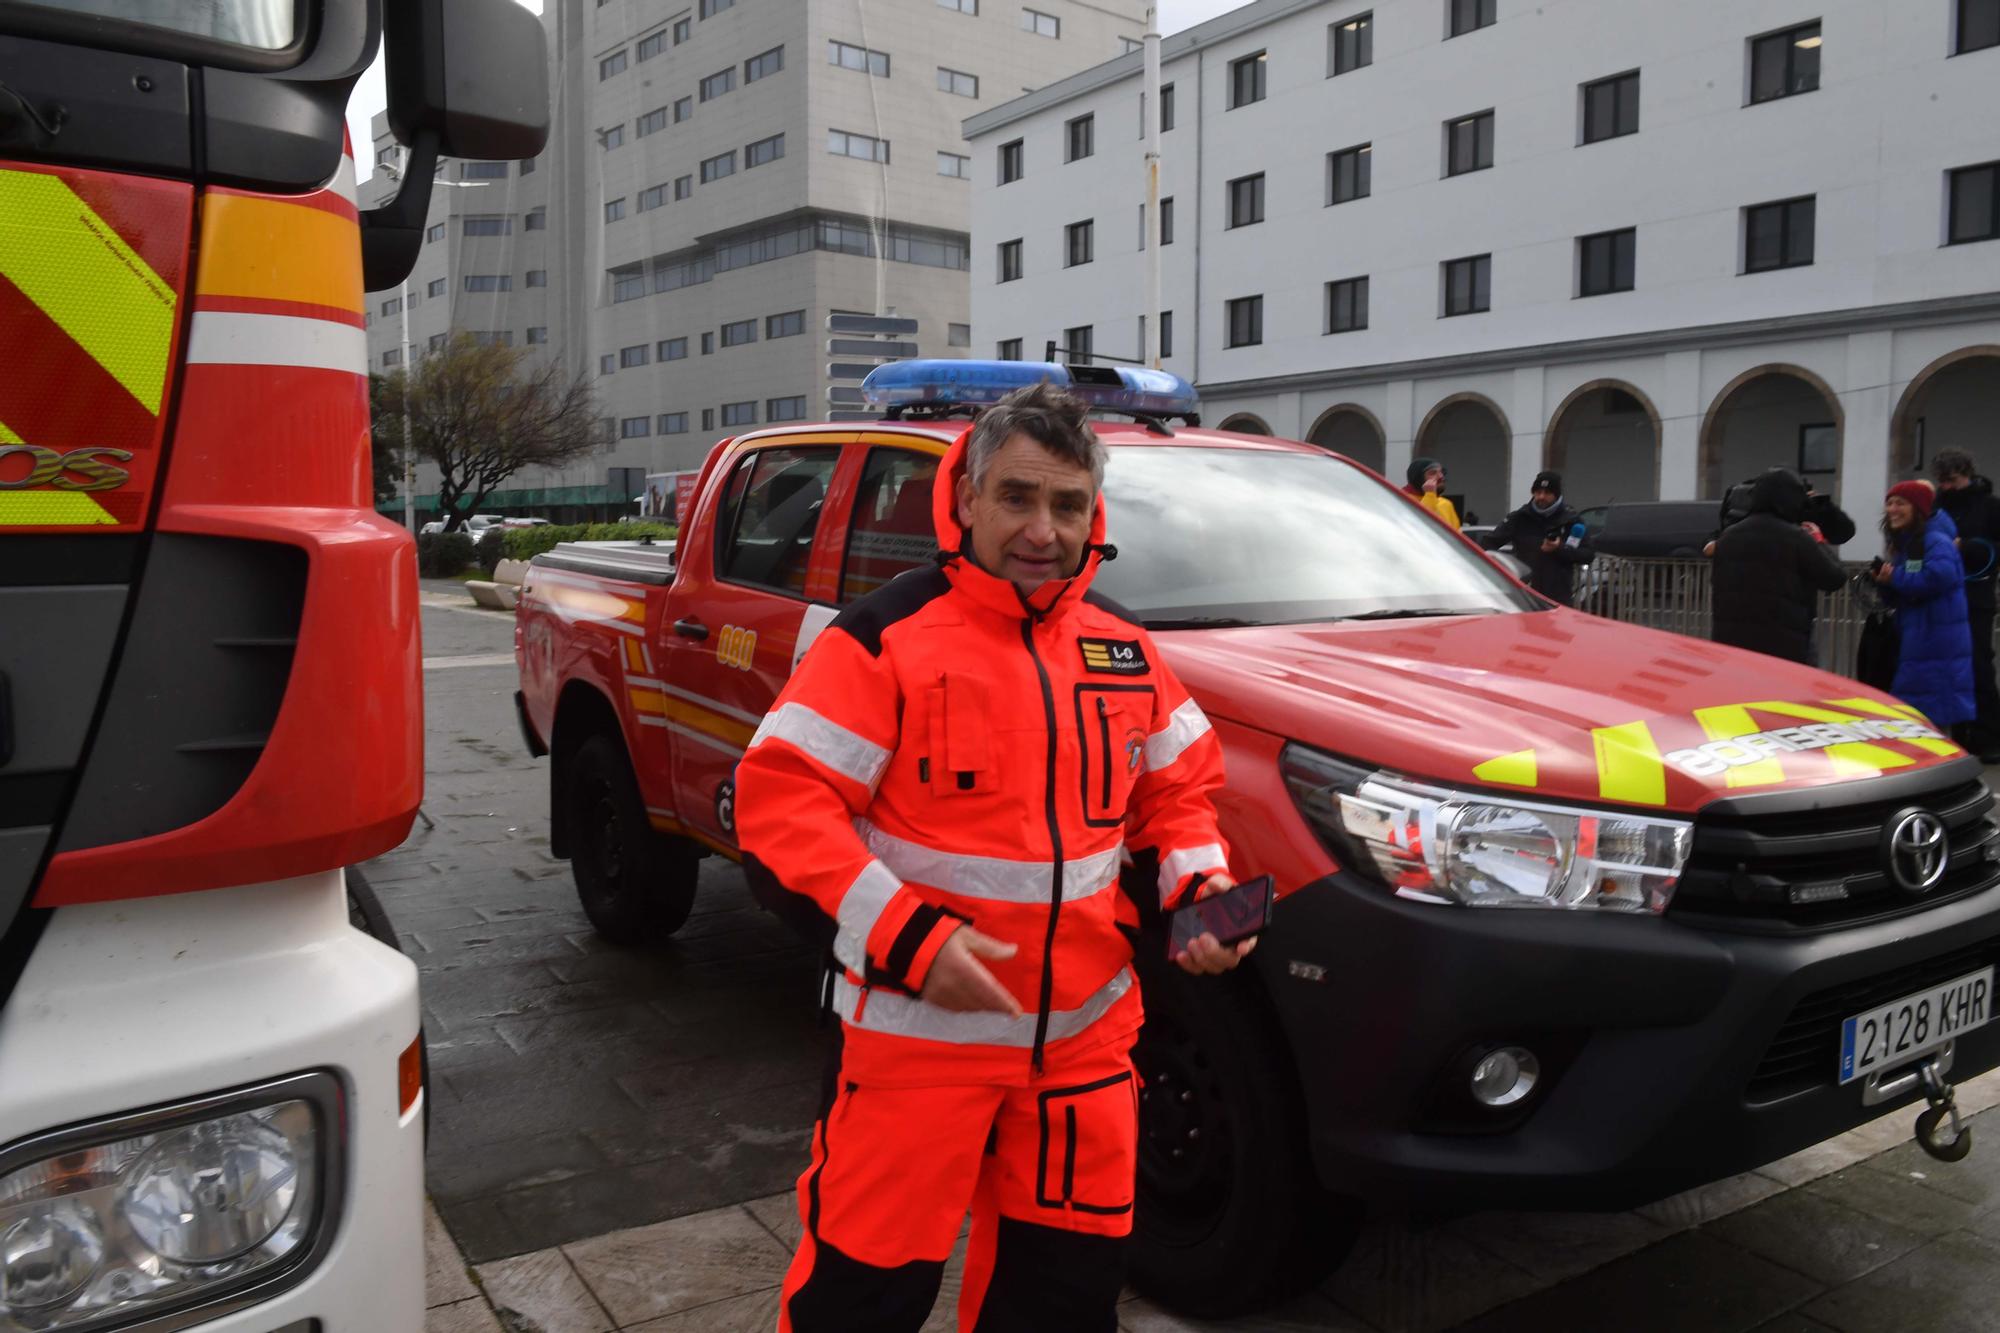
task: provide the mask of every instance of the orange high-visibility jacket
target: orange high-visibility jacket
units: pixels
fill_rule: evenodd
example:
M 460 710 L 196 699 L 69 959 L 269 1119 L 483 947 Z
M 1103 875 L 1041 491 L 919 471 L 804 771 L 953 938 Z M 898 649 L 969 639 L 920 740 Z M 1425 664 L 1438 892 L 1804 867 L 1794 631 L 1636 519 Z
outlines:
M 1203 877 L 1226 869 L 1226 852 L 1209 796 L 1224 780 L 1219 741 L 1144 629 L 1117 605 L 1088 591 L 1103 554 L 1106 509 L 1098 496 L 1090 547 L 1076 577 L 1043 585 L 1027 605 L 1011 583 L 984 572 L 964 556 L 954 500 L 970 430 L 946 454 L 935 481 L 933 507 L 942 567 L 908 573 L 844 610 L 813 644 L 755 736 L 737 770 L 739 838 L 751 871 L 811 900 L 836 926 L 834 1005 L 846 1024 L 848 1070 L 894 1057 L 883 1076 L 940 1075 L 1023 1077 L 1054 1043 L 1076 1041 L 1075 1050 L 1130 1034 L 1140 1021 L 1129 939 L 1139 913 L 1118 889 L 1122 852 L 1153 853 L 1161 906 L 1172 906 Z M 1025 1015 L 949 1012 L 916 999 L 939 948 L 962 921 L 1019 949 L 1012 959 L 986 964 L 1022 1005 Z

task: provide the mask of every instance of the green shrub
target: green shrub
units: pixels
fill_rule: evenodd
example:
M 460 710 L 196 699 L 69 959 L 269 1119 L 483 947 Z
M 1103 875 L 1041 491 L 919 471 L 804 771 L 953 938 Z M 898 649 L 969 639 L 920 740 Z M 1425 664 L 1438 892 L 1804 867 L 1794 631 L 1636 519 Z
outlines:
M 485 577 L 491 578 L 499 561 L 504 557 L 504 544 L 505 530 L 493 526 L 480 535 L 476 543 L 476 559 Z
M 657 541 L 674 539 L 677 533 L 676 526 L 657 522 L 632 522 L 564 525 L 541 525 L 506 530 L 503 537 L 507 559 L 529 560 L 563 542 L 634 540 L 649 536 Z
M 475 547 L 471 536 L 463 532 L 420 534 L 417 539 L 418 568 L 421 576 L 429 578 L 449 578 L 458 575 L 473 563 Z

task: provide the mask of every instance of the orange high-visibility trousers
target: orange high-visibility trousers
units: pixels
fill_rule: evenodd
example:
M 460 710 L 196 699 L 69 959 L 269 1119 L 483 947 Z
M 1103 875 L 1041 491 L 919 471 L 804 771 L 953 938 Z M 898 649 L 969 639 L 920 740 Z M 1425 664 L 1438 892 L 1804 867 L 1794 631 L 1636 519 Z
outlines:
M 1135 1192 L 1138 1085 L 1128 1036 L 1058 1063 L 1021 1085 L 877 1086 L 841 1079 L 814 1132 L 811 1164 L 799 1182 L 799 1205 L 805 1233 L 785 1280 L 778 1326 L 782 1333 L 917 1333 L 933 1309 L 943 1272 L 969 1209 L 971 1224 L 958 1308 L 960 1333 L 1114 1333 Z

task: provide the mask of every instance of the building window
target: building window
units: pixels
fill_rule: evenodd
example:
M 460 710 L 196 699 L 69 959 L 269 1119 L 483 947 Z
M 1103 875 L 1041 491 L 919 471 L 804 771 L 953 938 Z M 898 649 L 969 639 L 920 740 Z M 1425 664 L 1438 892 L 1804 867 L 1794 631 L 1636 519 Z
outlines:
M 1325 334 L 1333 334 L 1363 330 L 1368 327 L 1368 304 L 1369 278 L 1365 276 L 1325 283 Z
M 1228 211 L 1227 228 L 1233 228 L 1260 223 L 1264 220 L 1264 174 L 1259 173 L 1229 181 L 1227 188 Z
M 1003 185 L 1022 178 L 1024 166 L 1024 141 L 1018 139 L 1001 145 L 997 151 L 998 173 L 998 183 Z
M 1327 202 L 1329 206 L 1368 197 L 1371 192 L 1372 160 L 1372 144 L 1365 144 L 1328 154 L 1328 193 Z
M 668 35 L 666 30 L 662 29 L 643 38 L 636 45 L 635 52 L 637 61 L 642 63 L 662 53 L 665 49 Z
M 756 167 L 784 157 L 784 137 L 782 133 L 748 144 L 745 149 L 745 159 L 746 169 Z
M 655 349 L 657 360 L 662 362 L 686 359 L 688 352 L 688 342 L 685 336 L 660 340 Z
M 1094 152 L 1094 114 L 1088 114 L 1067 121 L 1065 138 L 1066 148 L 1065 162 L 1073 161 L 1092 156 Z
M 1750 102 L 1754 104 L 1815 90 L 1820 86 L 1821 24 L 1815 22 L 1751 40 Z
M 1491 258 L 1490 254 L 1448 261 L 1443 264 L 1443 314 L 1447 317 L 1484 312 L 1490 310 L 1490 288 Z
M 757 423 L 757 404 L 753 401 L 726 403 L 721 406 L 721 419 L 723 427 L 735 427 L 753 425 Z
M 1226 313 L 1226 346 L 1231 348 L 1262 344 L 1262 295 L 1230 299 L 1225 303 Z
M 661 435 L 674 435 L 688 433 L 688 413 L 684 412 L 660 413 L 657 422 L 657 433 Z
M 702 79 L 699 86 L 700 101 L 706 102 L 720 97 L 732 91 L 735 85 L 735 71 L 732 67 L 712 74 Z
M 444 223 L 440 222 L 429 226 L 426 231 L 426 242 L 434 242 L 444 239 L 446 228 Z
M 433 298 L 445 296 L 448 286 L 448 280 L 443 278 L 430 281 L 427 285 L 426 294 Z
M 1582 89 L 1583 117 L 1582 140 L 1585 144 L 1636 133 L 1639 128 L 1639 103 L 1640 75 L 1637 70 L 1584 85 Z
M 380 303 L 380 315 L 387 316 L 400 313 L 403 308 L 402 298 L 391 298 Z
M 408 302 L 408 307 L 414 310 L 420 303 L 420 299 L 419 294 L 415 292 L 410 292 Z
M 1447 0 L 1449 20 L 1449 37 L 1456 37 L 1496 23 L 1497 0 Z
M 535 172 L 537 165 L 537 158 L 519 159 L 518 166 L 518 175 L 524 177 Z
M 2000 45 L 2000 0 L 1958 0 L 1955 54 L 1963 54 Z
M 970 160 L 969 156 L 942 151 L 937 151 L 937 175 L 962 179 L 970 179 Z
M 1160 313 L 1160 331 L 1159 354 L 1163 360 L 1172 356 L 1173 312 L 1169 310 Z
M 462 218 L 462 236 L 497 236 L 512 234 L 512 217 L 505 215 L 486 215 L 484 216 L 466 216 Z
M 1329 28 L 1329 74 L 1337 76 L 1372 64 L 1373 26 L 1372 13 L 1360 15 Z
M 711 408 L 704 408 L 701 414 L 701 429 L 708 432 L 714 428 L 715 411 Z
M 667 201 L 667 186 L 663 184 L 643 189 L 637 197 L 637 211 L 644 212 L 663 206 Z
M 1955 170 L 1949 173 L 1949 198 L 1950 218 L 1948 241 L 1953 244 L 2000 239 L 2000 163 L 1989 163 Z
M 627 369 L 645 366 L 649 361 L 649 348 L 645 343 L 621 348 L 619 354 L 619 368 Z
M 721 328 L 721 345 L 725 348 L 757 342 L 757 322 L 754 318 L 725 323 Z
M 616 372 L 617 367 L 615 354 L 611 353 L 600 354 L 600 375 L 610 375 Z
M 947 345 L 951 347 L 969 347 L 971 343 L 971 326 L 966 323 L 949 323 L 948 328 L 948 336 Z
M 1175 84 L 1167 83 L 1160 88 L 1160 131 L 1164 133 L 1173 129 L 1175 122 Z
M 700 178 L 703 183 L 709 183 L 734 174 L 736 169 L 736 152 L 732 150 L 700 162 Z
M 525 274 L 525 287 L 530 288 L 545 288 L 547 284 L 547 270 L 528 270 Z
M 886 78 L 890 76 L 890 54 L 838 41 L 829 41 L 829 63 L 842 68 Z
M 975 17 L 978 13 L 978 0 L 936 0 L 937 6 Z
M 485 180 L 506 179 L 509 173 L 509 163 L 504 161 L 469 161 L 460 163 L 459 179 L 464 180 Z
M 745 61 L 743 82 L 747 85 L 781 72 L 783 68 L 784 48 L 780 46 L 754 56 Z
M 1264 100 L 1266 95 L 1267 52 L 1260 52 L 1229 62 L 1229 110 Z
M 693 181 L 692 175 L 684 175 L 676 178 L 673 184 L 673 196 L 676 201 L 682 201 L 691 197 Z
M 624 142 L 624 128 L 623 123 L 606 128 L 599 129 L 597 133 L 600 143 L 600 148 L 605 151 L 610 151 L 622 146 Z
M 767 316 L 765 322 L 765 335 L 768 340 L 802 335 L 804 331 L 804 310 L 796 310 Z
M 1160 200 L 1161 215 L 1160 220 L 1161 242 L 1162 246 L 1173 244 L 1174 237 L 1174 197 L 1168 196 Z
M 621 50 L 599 61 L 600 81 L 606 80 L 622 72 L 627 68 L 628 58 L 626 51 Z
M 651 420 L 649 416 L 621 417 L 619 424 L 619 439 L 647 438 L 651 433 Z
M 1056 39 L 1060 38 L 1060 21 L 1057 17 L 1031 9 L 1023 8 L 1021 16 L 1021 25 L 1024 30 L 1049 38 Z
M 1065 267 L 1072 267 L 1092 263 L 1094 256 L 1094 220 L 1085 220 L 1065 226 Z
M 767 399 L 765 405 L 767 422 L 774 423 L 801 420 L 806 417 L 806 397 L 801 395 Z
M 689 40 L 692 30 L 692 19 L 683 16 L 672 24 L 672 36 L 673 44 L 677 46 Z
M 1447 153 L 1446 176 L 1452 176 L 1490 168 L 1493 164 L 1494 112 L 1488 111 L 1447 122 L 1445 128 Z
M 537 231 L 546 229 L 547 216 L 545 207 L 538 206 L 529 210 L 523 218 L 524 231 Z
M 1745 244 L 1744 272 L 1751 273 L 1813 264 L 1817 202 L 1813 196 L 1746 208 L 1744 216 Z
M 446 344 L 447 334 L 439 333 L 430 336 L 427 341 L 427 350 L 433 353 L 443 350 Z
M 618 303 L 640 298 L 646 294 L 645 280 L 643 272 L 639 267 L 635 266 L 628 269 L 614 271 L 610 274 L 612 285 L 612 301 Z
M 883 163 L 890 162 L 890 145 L 888 140 L 833 129 L 829 131 L 829 152 L 835 155 Z
M 464 290 L 468 292 L 482 293 L 491 292 L 507 292 L 512 290 L 512 277 L 508 274 L 466 274 L 463 279 Z
M 673 118 L 676 123 L 684 122 L 691 117 L 694 106 L 694 100 L 691 94 L 677 99 L 673 105 Z
M 735 0 L 699 0 L 698 12 L 701 19 L 705 20 L 732 7 Z
M 976 99 L 978 95 L 978 79 L 975 75 L 943 67 L 937 67 L 937 86 L 940 91 L 959 96 Z
M 1090 364 L 1094 348 L 1094 325 L 1068 327 L 1064 332 L 1063 346 L 1067 362 L 1071 364 Z
M 548 341 L 548 330 L 546 326 L 532 326 L 526 329 L 526 344 L 531 345 L 545 345 Z
M 1636 229 L 1628 228 L 1578 238 L 1578 296 L 1587 297 L 1633 290 L 1635 285 Z
M 1022 339 L 1013 339 L 1001 340 L 996 343 L 996 359 L 1007 361 L 1022 361 Z
M 401 364 L 402 354 L 400 349 L 393 349 L 383 352 L 380 363 L 386 368 L 395 367 Z
M 644 137 L 667 128 L 670 114 L 667 107 L 660 107 L 639 117 L 635 124 L 636 137 Z
M 622 197 L 605 202 L 603 209 L 604 220 L 608 223 L 620 220 L 625 216 L 626 208 L 626 200 Z
M 1143 40 L 1121 35 L 1119 39 L 1120 45 L 1120 55 L 1126 55 L 1143 51 L 1144 45 Z
M 1001 243 L 997 246 L 998 272 L 997 281 L 1003 283 L 1018 280 L 1023 276 L 1022 239 L 1017 239 Z

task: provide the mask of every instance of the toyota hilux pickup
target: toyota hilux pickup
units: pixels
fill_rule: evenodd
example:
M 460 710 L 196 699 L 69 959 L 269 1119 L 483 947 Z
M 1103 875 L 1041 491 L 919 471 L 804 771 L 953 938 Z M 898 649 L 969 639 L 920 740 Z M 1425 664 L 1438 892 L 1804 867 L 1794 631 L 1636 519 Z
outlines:
M 2000 1062 L 1991 1002 L 2000 944 L 2000 850 L 1979 765 L 1909 705 L 1818 669 L 1591 616 L 1549 603 L 1366 468 L 1307 444 L 1200 429 L 1191 390 L 1157 371 L 959 361 L 900 363 L 870 376 L 881 422 L 786 425 L 722 440 L 710 451 L 677 543 L 559 547 L 531 563 L 517 615 L 520 717 L 530 749 L 550 756 L 552 839 L 599 931 L 635 944 L 671 933 L 688 915 L 701 856 L 736 857 L 734 767 L 803 652 L 842 608 L 934 557 L 937 469 L 968 415 L 1019 383 L 1052 379 L 1093 401 L 1110 458 L 1103 483 L 1116 558 L 1094 585 L 1140 620 L 1221 736 L 1228 777 L 1217 803 L 1236 875 L 1273 874 L 1282 895 L 1260 949 L 1229 981 L 1191 980 L 1139 949 L 1148 1020 L 1135 1056 L 1145 1082 L 1134 1275 L 1154 1295 L 1193 1312 L 1241 1308 L 1295 1289 L 1340 1259 L 1361 1202 L 1422 1209 L 1620 1209 L 1787 1156 L 1894 1107 L 1927 1101 L 1918 1139 L 1946 1159 L 1971 1147 L 1950 1102 L 1952 1083 Z M 1056 783 L 1083 784 L 1101 753 L 1081 713 L 1058 736 Z M 1152 872 L 1132 866 L 1139 902 Z

